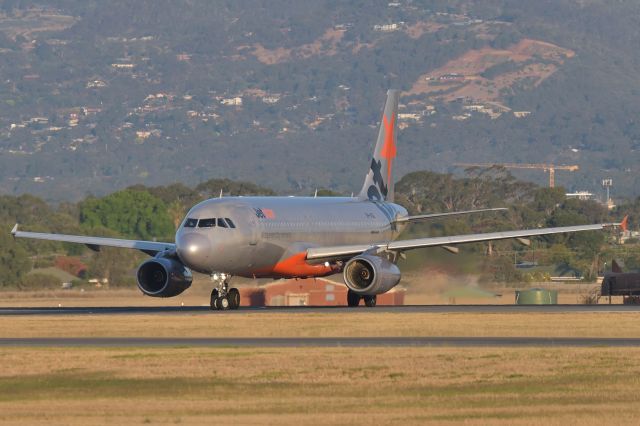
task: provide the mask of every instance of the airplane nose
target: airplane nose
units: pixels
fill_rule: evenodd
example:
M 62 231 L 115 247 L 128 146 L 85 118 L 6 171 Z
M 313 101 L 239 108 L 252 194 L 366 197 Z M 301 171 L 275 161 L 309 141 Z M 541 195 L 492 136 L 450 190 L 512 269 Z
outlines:
M 186 233 L 179 236 L 176 242 L 176 249 L 178 255 L 184 264 L 193 269 L 198 270 L 206 269 L 207 264 L 211 253 L 211 245 L 208 239 L 204 236 L 197 233 Z

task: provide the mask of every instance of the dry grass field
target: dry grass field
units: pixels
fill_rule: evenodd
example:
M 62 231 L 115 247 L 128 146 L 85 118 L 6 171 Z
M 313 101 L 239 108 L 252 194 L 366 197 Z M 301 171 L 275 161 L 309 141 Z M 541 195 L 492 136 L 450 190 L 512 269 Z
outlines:
M 514 337 L 621 337 L 640 338 L 640 314 L 634 313 L 420 313 L 374 313 L 362 307 L 356 313 L 236 313 L 214 312 L 174 314 L 28 316 L 0 317 L 2 337 L 364 337 L 387 336 L 409 337 L 416 336 Z
M 640 416 L 637 391 L 640 387 L 640 349 L 599 347 L 587 348 L 414 348 L 204 348 L 200 347 L 56 348 L 0 347 L 0 424 L 382 424 L 561 425 L 574 424 L 634 424 Z M 362 308 L 349 313 L 219 312 L 194 313 L 43 316 L 0 316 L 0 337 L 222 337 L 476 336 L 601 337 L 640 337 L 639 313 L 411 313 L 377 312 Z M 3 306 L 58 306 L 156 305 L 157 300 L 122 292 L 77 294 L 56 292 L 49 294 L 5 294 Z M 193 304 L 202 295 L 195 292 L 185 304 Z M 177 302 L 164 300 L 166 306 Z
M 451 348 L 325 349 L 151 348 L 129 349 L 5 349 L 0 349 L 0 422 L 10 424 L 331 424 L 470 424 L 475 425 L 634 424 L 640 414 L 637 393 L 640 382 L 640 350 L 599 348 L 579 349 L 457 349 Z

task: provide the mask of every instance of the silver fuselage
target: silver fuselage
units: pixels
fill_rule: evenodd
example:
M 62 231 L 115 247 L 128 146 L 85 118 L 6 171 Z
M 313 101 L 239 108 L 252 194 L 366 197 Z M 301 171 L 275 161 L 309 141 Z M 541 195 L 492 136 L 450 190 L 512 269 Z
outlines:
M 307 265 L 303 255 L 311 247 L 388 242 L 396 238 L 401 230 L 393 221 L 398 218 L 407 217 L 407 210 L 396 204 L 343 197 L 225 197 L 203 201 L 192 208 L 176 233 L 176 248 L 181 261 L 193 270 L 203 273 L 218 272 L 247 277 L 295 277 L 328 275 L 337 271 L 327 265 Z M 224 219 L 223 226 L 201 227 L 209 219 Z M 235 228 L 226 223 L 226 219 L 230 219 Z

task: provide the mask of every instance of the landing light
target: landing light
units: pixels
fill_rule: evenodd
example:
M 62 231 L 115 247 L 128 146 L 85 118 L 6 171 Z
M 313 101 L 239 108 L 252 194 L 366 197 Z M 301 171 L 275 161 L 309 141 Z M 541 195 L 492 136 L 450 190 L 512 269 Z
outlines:
M 325 262 L 324 265 L 325 267 L 329 267 L 330 265 L 330 263 L 329 262 Z
M 189 251 L 190 253 L 194 253 L 198 250 L 198 246 L 196 245 L 190 245 L 189 247 Z
M 218 280 L 218 274 L 217 273 L 213 275 L 213 279 L 216 280 Z

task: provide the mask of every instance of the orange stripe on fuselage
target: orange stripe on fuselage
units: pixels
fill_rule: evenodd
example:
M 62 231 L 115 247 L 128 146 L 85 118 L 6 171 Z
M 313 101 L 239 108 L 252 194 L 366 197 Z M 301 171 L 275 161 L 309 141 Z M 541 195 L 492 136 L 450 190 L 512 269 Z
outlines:
M 324 264 L 314 265 L 308 264 L 306 261 L 306 253 L 302 252 L 280 261 L 273 266 L 272 273 L 274 276 L 278 276 L 290 278 L 299 277 L 318 277 L 330 275 L 338 271 L 330 266 L 325 266 Z

